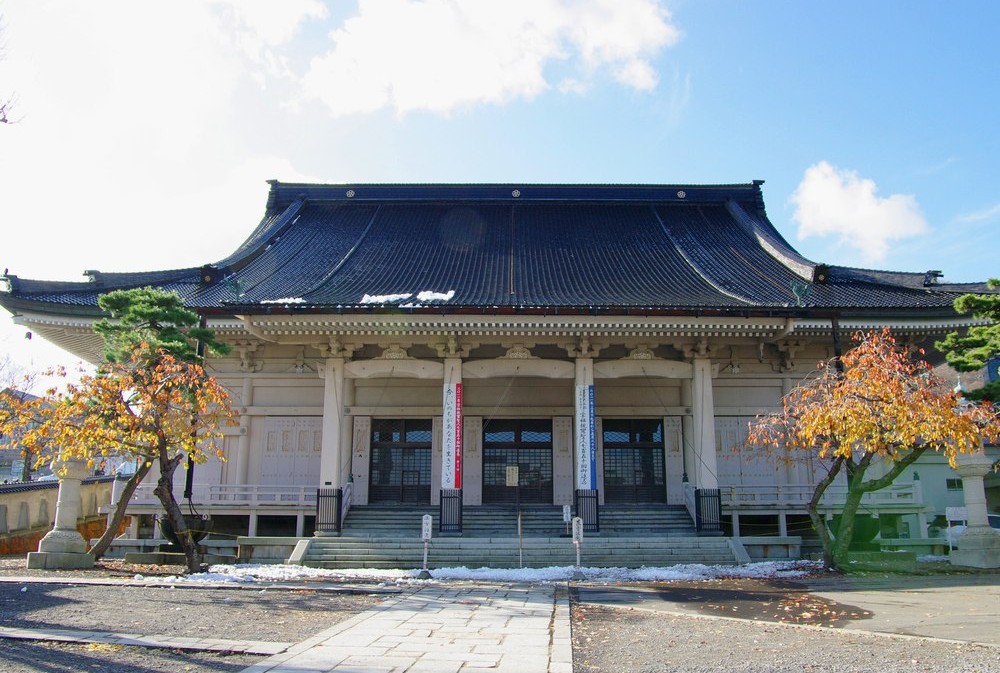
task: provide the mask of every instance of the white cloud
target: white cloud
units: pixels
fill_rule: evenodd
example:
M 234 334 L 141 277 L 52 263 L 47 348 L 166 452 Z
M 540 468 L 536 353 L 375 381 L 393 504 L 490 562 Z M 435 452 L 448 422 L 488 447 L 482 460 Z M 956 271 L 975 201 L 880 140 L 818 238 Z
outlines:
M 928 227 L 917 201 L 912 195 L 895 194 L 880 198 L 875 182 L 847 169 L 840 169 L 823 161 L 808 168 L 802 180 L 790 200 L 796 207 L 793 218 L 798 224 L 798 238 L 803 239 L 810 236 L 837 236 L 841 243 L 857 249 L 867 263 L 878 262 L 885 259 L 890 242 L 919 235 L 928 232 Z
M 961 223 L 973 223 L 986 222 L 1000 217 L 1000 202 L 990 207 L 977 211 L 957 216 L 954 222 Z
M 615 74 L 617 80 L 639 91 L 650 91 L 656 88 L 658 80 L 656 73 L 646 61 L 639 59 L 633 59 L 620 68 Z
M 461 3 L 450 0 L 360 0 L 357 13 L 330 34 L 334 48 L 313 60 L 302 81 L 303 98 L 323 101 L 335 115 L 366 113 L 390 107 L 401 114 L 416 110 L 446 113 L 458 107 L 479 103 L 502 103 L 515 99 L 531 99 L 551 87 L 544 69 L 553 64 L 567 64 L 580 70 L 580 76 L 561 78 L 560 90 L 578 92 L 586 89 L 586 81 L 606 66 L 621 83 L 644 92 L 656 87 L 657 78 L 649 59 L 679 39 L 679 31 L 670 24 L 670 14 L 654 0 L 587 0 L 573 3 L 562 0 L 509 0 L 503 3 Z

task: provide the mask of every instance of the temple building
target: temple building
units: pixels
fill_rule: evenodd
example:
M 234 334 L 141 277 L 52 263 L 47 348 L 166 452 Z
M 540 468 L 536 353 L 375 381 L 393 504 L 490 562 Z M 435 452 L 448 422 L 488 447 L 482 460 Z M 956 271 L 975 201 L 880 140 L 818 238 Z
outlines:
M 973 322 L 952 310 L 955 297 L 986 286 L 944 284 L 939 271 L 888 272 L 815 263 L 798 254 L 767 219 L 760 182 L 729 185 L 321 185 L 272 182 L 262 221 L 229 257 L 197 268 L 131 273 L 86 272 L 85 282 L 52 282 L 7 276 L 0 303 L 31 331 L 93 363 L 101 356 L 101 341 L 92 328 L 99 295 L 114 289 L 153 286 L 177 292 L 234 350 L 207 365 L 237 398 L 242 424 L 225 438 L 225 460 L 198 466 L 195 478 L 196 507 L 235 534 L 309 536 L 316 527 L 317 489 L 337 490 L 342 512 L 387 503 L 441 514 L 443 527 L 484 508 L 520 504 L 557 511 L 570 504 L 596 528 L 597 510 L 686 509 L 697 524 L 700 493 L 717 499 L 716 523 L 733 536 L 753 534 L 752 526 L 783 537 L 800 529 L 819 465 L 735 451 L 751 417 L 768 412 L 821 361 L 850 348 L 854 332 L 888 327 L 906 342 L 926 343 Z M 922 538 L 933 512 L 920 496 L 920 477 L 907 473 L 880 510 Z M 148 516 L 159 509 L 151 493 L 142 489 L 129 511 Z M 439 510 L 443 497 L 462 504 L 455 510 Z

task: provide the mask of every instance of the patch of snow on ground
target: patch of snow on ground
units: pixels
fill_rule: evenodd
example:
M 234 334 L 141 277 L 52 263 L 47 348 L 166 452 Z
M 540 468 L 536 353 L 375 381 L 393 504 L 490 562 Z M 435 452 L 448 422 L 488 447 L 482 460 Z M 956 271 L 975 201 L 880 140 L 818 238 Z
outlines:
M 918 562 L 931 563 L 948 562 L 950 558 L 946 555 L 924 555 L 916 557 Z
M 398 302 L 408 299 L 411 295 L 411 293 L 404 294 L 371 295 L 365 294 L 359 303 L 362 304 L 386 304 Z
M 693 564 L 668 567 L 618 568 L 602 568 L 584 567 L 580 569 L 588 582 L 686 581 L 725 578 L 785 578 L 802 576 L 821 570 L 819 562 L 803 561 L 769 561 L 737 566 L 712 566 Z M 310 579 L 322 579 L 334 581 L 374 581 L 404 583 L 418 582 L 419 569 L 407 570 L 346 569 L 342 570 L 330 570 L 291 565 L 242 564 L 238 565 L 212 565 L 208 572 L 170 579 L 181 582 L 274 582 Z M 570 580 L 575 572 L 574 566 L 555 566 L 544 568 L 505 569 L 456 567 L 432 569 L 431 573 L 434 580 L 467 580 L 513 582 L 560 582 Z

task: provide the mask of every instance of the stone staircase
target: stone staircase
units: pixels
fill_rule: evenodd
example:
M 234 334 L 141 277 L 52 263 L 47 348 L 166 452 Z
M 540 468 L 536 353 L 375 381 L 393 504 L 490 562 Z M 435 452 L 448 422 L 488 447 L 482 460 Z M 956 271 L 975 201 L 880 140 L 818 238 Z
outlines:
M 419 568 L 422 564 L 423 544 L 420 539 L 421 517 L 430 513 L 434 519 L 434 537 L 430 545 L 429 567 L 457 566 L 506 568 L 559 566 L 575 564 L 575 548 L 570 538 L 566 537 L 561 508 L 550 506 L 523 506 L 521 512 L 521 546 L 519 551 L 516 510 L 511 507 L 468 507 L 463 511 L 463 534 L 459 537 L 443 537 L 437 534 L 437 508 L 429 505 L 423 508 L 375 505 L 351 508 L 342 537 L 313 537 L 290 561 L 320 568 Z M 585 535 L 580 560 L 584 566 L 607 567 L 665 566 L 686 563 L 735 564 L 737 559 L 726 537 L 697 537 L 686 510 L 664 505 L 610 506 L 601 508 L 601 532 Z

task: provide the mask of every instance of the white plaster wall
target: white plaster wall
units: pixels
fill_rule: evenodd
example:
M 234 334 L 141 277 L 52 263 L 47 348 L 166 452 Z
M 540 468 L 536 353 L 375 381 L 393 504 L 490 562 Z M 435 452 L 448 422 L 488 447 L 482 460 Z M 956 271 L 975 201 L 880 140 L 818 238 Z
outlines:
M 667 407 L 680 405 L 680 381 L 672 379 L 623 378 L 619 379 L 595 379 L 595 406 L 606 414 L 611 410 L 622 407 Z
M 371 430 L 371 417 L 365 416 L 354 417 L 354 428 L 352 452 L 352 505 L 368 505 L 370 458 Z
M 463 505 L 470 506 L 477 506 L 482 504 L 483 454 L 482 449 L 482 417 L 465 416 L 463 422 Z
M 573 379 L 518 378 L 508 379 L 463 379 L 463 405 L 471 407 L 497 408 L 497 415 L 502 415 L 504 407 L 531 407 L 538 408 L 538 415 L 546 415 L 546 407 L 573 407 Z
M 572 505 L 575 484 L 574 469 L 573 443 L 572 439 L 573 421 L 572 417 L 559 416 L 553 418 L 553 505 Z
M 782 394 L 782 383 L 780 379 L 745 379 L 734 378 L 723 380 L 716 379 L 713 383 L 713 393 L 716 407 L 778 407 Z
M 788 468 L 782 456 L 744 447 L 748 426 L 753 417 L 716 417 L 716 443 L 719 486 L 745 486 L 786 484 L 790 482 Z
M 435 416 L 432 420 L 432 452 L 431 475 L 431 504 L 438 505 L 440 504 L 443 452 L 442 446 L 443 442 L 443 420 L 441 416 Z M 463 475 L 462 483 L 464 484 L 465 480 Z
M 668 504 L 675 505 L 681 505 L 685 503 L 683 481 L 684 466 L 682 422 L 680 417 L 665 417 L 663 421 L 667 499 Z

